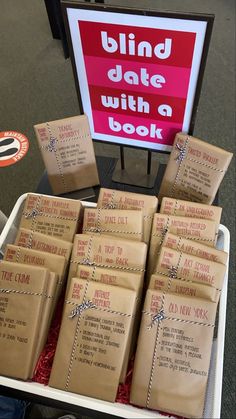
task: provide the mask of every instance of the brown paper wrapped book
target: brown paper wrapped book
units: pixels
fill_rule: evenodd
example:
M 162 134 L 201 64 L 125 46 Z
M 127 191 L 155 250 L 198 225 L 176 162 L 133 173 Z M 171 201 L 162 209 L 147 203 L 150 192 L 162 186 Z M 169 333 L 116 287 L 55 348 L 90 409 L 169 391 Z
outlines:
M 0 374 L 7 376 L 26 380 L 30 377 L 35 366 L 35 352 L 37 348 L 39 333 L 45 302 L 49 277 L 50 274 L 48 270 L 40 267 L 30 266 L 3 261 L 0 262 L 0 291 L 1 313 L 2 320 L 0 324 Z
M 100 268 L 96 266 L 92 267 L 87 266 L 79 265 L 77 271 L 76 277 L 103 283 L 120 287 L 133 290 L 136 292 L 137 298 L 136 303 L 134 309 L 134 316 L 132 324 L 131 323 L 130 333 L 121 373 L 120 382 L 123 383 L 126 377 L 129 359 L 133 352 L 136 344 L 137 334 L 139 325 L 140 315 L 140 311 L 143 286 L 143 277 L 140 273 L 126 272 L 116 269 L 108 269 Z
M 93 266 L 97 266 L 103 268 L 109 268 L 120 269 L 129 272 L 138 273 L 144 277 L 147 250 L 147 246 L 145 243 L 118 238 L 94 235 L 78 234 L 75 238 L 73 245 L 68 278 L 68 284 L 72 277 L 76 275 L 78 265 Z
M 98 185 L 99 181 L 94 151 L 92 140 L 90 132 L 88 119 L 86 115 L 80 115 L 64 119 L 39 124 L 34 126 L 35 131 L 38 142 L 47 171 L 49 180 L 54 194 L 56 195 L 93 186 Z
M 151 230 L 152 222 L 154 213 L 157 211 L 158 203 L 157 197 L 148 195 L 138 194 L 130 192 L 122 191 L 111 189 L 101 188 L 99 194 L 97 205 L 98 208 L 109 208 L 113 209 L 134 210 L 138 210 L 142 211 L 143 215 L 144 237 L 144 242 L 147 243 L 149 242 Z
M 154 271 L 154 273 L 163 274 L 169 276 L 173 278 L 185 280 L 186 282 L 190 281 L 197 282 L 212 286 L 221 291 L 226 270 L 226 266 L 222 264 L 208 260 L 200 258 L 172 249 L 162 246 Z
M 40 251 L 58 255 L 60 256 L 64 256 L 67 262 L 69 260 L 72 248 L 72 243 L 67 241 L 58 239 L 54 237 L 43 234 L 35 231 L 29 230 L 23 228 L 18 231 L 14 244 L 19 246 L 28 248 Z
M 109 235 L 117 237 L 125 238 L 129 240 L 143 241 L 143 215 L 140 211 L 126 210 L 116 210 L 97 208 L 99 209 L 89 208 L 85 208 L 84 212 L 83 227 L 83 233 L 90 234 L 96 233 L 98 234 Z
M 210 360 L 213 335 L 217 304 L 203 299 L 189 298 L 178 295 L 170 294 L 152 290 L 148 290 L 146 295 L 135 360 L 130 399 L 132 404 L 191 418 L 202 418 Z
M 23 264 L 39 266 L 47 269 L 57 274 L 59 278 L 57 290 L 57 299 L 59 296 L 65 280 L 66 266 L 66 261 L 64 256 L 53 255 L 48 253 L 13 245 L 7 244 L 4 256 L 4 260 L 10 261 Z
M 139 273 L 131 272 L 127 272 L 122 270 L 109 268 L 102 268 L 95 266 L 78 265 L 78 267 L 75 276 L 81 278 L 103 283 L 105 284 L 118 286 L 124 288 L 135 290 L 139 295 L 142 291 L 143 283 L 143 279 Z
M 217 237 L 218 227 L 215 221 L 170 215 L 156 213 L 154 216 L 151 237 L 149 252 L 148 263 L 147 272 L 148 270 L 148 278 L 152 274 L 160 249 L 166 234 L 170 232 L 179 236 L 187 238 L 202 243 L 206 244 L 209 246 L 214 247 L 216 242 Z
M 168 197 L 210 204 L 214 201 L 215 196 L 231 161 L 233 154 L 213 145 L 201 140 L 183 133 L 178 133 L 175 138 L 170 156 L 160 189 L 159 198 Z
M 224 251 L 216 249 L 193 240 L 188 239 L 170 233 L 166 233 L 162 245 L 166 247 L 174 249 L 178 251 L 182 251 L 188 254 L 216 262 L 226 265 L 228 258 L 228 253 Z
M 122 366 L 131 325 L 136 296 L 134 291 L 117 287 L 76 278 L 72 278 L 70 288 L 65 302 L 62 323 L 57 347 L 50 378 L 49 385 L 66 391 L 70 391 L 92 397 L 113 402 L 115 401 Z
M 149 285 L 149 289 L 156 290 L 163 292 L 167 292 L 173 294 L 177 294 L 189 297 L 202 298 L 215 302 L 217 302 L 219 297 L 219 293 L 215 287 L 194 282 L 177 279 L 160 274 L 153 274 L 150 281 Z
M 80 201 L 37 194 L 31 194 L 29 193 L 26 199 L 21 219 L 19 228 L 23 228 L 35 231 L 67 241 L 72 242 L 77 231 L 82 211 L 82 206 Z
M 221 217 L 222 209 L 221 207 L 203 204 L 176 199 L 164 197 L 161 204 L 160 213 L 169 215 L 173 215 L 189 217 L 193 218 L 206 219 L 215 221 L 219 226 Z

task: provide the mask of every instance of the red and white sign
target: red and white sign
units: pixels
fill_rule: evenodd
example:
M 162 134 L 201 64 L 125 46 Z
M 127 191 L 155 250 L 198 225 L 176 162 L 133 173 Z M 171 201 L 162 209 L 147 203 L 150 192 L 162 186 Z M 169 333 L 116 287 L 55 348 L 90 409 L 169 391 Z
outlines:
M 182 131 L 188 132 L 190 124 L 207 24 L 207 21 L 116 13 L 108 11 L 101 11 L 85 9 L 66 8 L 83 108 L 89 119 L 92 137 L 97 140 L 157 150 L 170 151 L 176 132 Z
M 0 167 L 4 167 L 12 165 L 16 163 L 23 158 L 26 154 L 28 150 L 29 146 L 29 142 L 26 136 L 18 132 L 14 131 L 7 131 L 3 132 L 0 132 Z

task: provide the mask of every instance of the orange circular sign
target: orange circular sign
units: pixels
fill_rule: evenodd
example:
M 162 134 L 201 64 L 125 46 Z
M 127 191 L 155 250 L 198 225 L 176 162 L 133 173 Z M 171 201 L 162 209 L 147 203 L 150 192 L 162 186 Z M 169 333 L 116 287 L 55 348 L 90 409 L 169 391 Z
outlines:
M 23 158 L 26 154 L 28 150 L 29 146 L 29 142 L 26 136 L 18 132 L 14 131 L 6 131 L 4 132 L 0 132 L 0 167 L 10 166 L 16 163 Z

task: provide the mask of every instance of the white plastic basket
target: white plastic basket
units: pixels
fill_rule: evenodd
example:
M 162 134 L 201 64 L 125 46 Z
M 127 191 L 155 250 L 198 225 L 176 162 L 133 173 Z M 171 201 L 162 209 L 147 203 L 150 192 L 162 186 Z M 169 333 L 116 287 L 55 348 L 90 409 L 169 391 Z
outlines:
M 146 418 L 166 418 L 161 413 L 144 409 L 140 409 L 132 406 L 119 403 L 112 403 L 55 389 L 38 383 L 22 381 L 0 376 L 0 385 L 41 397 L 55 400 L 87 409 L 89 409 L 124 418 L 133 418 L 137 419 Z M 210 369 L 203 418 L 220 419 L 223 370 L 224 347 L 226 316 L 227 293 L 228 279 L 228 262 L 219 305 L 219 316 L 217 330 L 217 335 L 213 342 L 212 349 Z M 6 244 L 14 242 L 23 207 L 27 194 L 23 194 L 17 201 L 0 236 L 0 252 L 4 253 Z M 220 225 L 217 243 L 217 248 L 225 251 L 229 254 L 230 246 L 230 235 L 228 230 L 224 225 Z M 97 205 L 89 202 L 81 201 L 82 205 L 88 207 L 94 207 Z

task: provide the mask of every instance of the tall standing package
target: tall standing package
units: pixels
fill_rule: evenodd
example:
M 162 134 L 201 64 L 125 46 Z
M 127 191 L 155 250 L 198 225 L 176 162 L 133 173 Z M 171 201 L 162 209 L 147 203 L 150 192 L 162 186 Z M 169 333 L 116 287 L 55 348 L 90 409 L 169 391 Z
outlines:
M 170 215 L 184 216 L 186 217 L 199 218 L 212 220 L 217 222 L 219 226 L 220 222 L 222 211 L 221 207 L 199 203 L 164 197 L 162 201 L 160 209 L 160 213 Z
M 81 202 L 73 199 L 69 199 L 49 196 L 38 194 L 28 193 L 25 202 L 20 222 L 19 228 L 23 228 L 31 230 L 33 232 L 38 232 L 67 241 L 72 242 L 81 222 L 82 214 L 82 207 Z
M 225 150 L 208 143 L 207 142 L 183 133 L 178 133 L 175 138 L 170 156 L 160 189 L 159 198 L 168 197 L 208 204 L 212 204 L 214 200 L 219 187 L 224 177 L 233 156 L 233 154 Z
M 50 184 L 55 195 L 94 186 L 99 184 L 99 180 L 94 151 L 89 125 L 88 119 L 86 115 L 80 115 L 64 119 L 44 123 L 36 125 L 34 127 L 41 153 L 46 167 Z
M 85 208 L 84 212 L 83 227 L 83 233 L 94 234 L 99 234 L 125 238 L 129 240 L 143 241 L 143 216 L 140 211 L 126 210 L 127 211 L 122 210 L 95 208 Z
M 0 375 L 27 380 L 31 375 L 36 362 L 35 355 L 38 347 L 41 323 L 45 306 L 49 278 L 50 274 L 48 270 L 40 267 L 30 266 L 5 261 L 1 261 L 0 266 L 0 302 L 1 309 L 0 336 Z
M 153 196 L 134 193 L 125 191 L 121 191 L 113 189 L 101 188 L 99 193 L 97 205 L 98 208 L 122 209 L 125 210 L 137 210 L 142 211 L 143 215 L 144 237 L 144 242 L 147 243 L 149 242 L 153 218 L 154 214 L 157 210 L 158 205 L 158 201 L 157 197 Z
M 49 385 L 56 388 L 114 402 L 118 388 L 120 376 L 135 308 L 136 292 L 118 287 L 77 278 L 72 278 L 64 307 L 62 323 L 57 347 L 50 378 Z
M 148 289 L 145 301 L 134 367 L 131 390 L 131 403 L 136 405 L 158 410 L 190 418 L 202 418 L 207 384 L 217 304 L 214 302 L 196 298 L 188 298 L 184 296 L 165 293 Z

